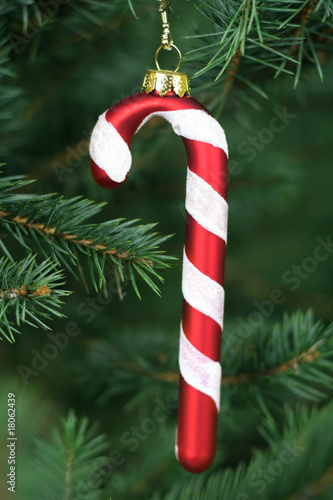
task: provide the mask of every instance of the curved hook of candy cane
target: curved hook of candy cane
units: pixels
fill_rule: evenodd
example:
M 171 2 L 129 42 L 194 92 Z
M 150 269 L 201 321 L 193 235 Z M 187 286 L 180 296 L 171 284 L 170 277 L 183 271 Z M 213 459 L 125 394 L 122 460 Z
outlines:
M 227 145 L 224 132 L 219 124 L 200 103 L 189 97 L 181 98 L 173 94 L 161 98 L 156 92 L 147 95 L 143 92 L 126 98 L 101 115 L 92 133 L 90 148 L 92 174 L 99 185 L 108 188 L 114 188 L 126 181 L 131 165 L 130 145 L 134 135 L 152 116 L 160 116 L 170 122 L 176 134 L 182 137 L 187 151 L 188 161 L 186 200 L 186 229 L 182 277 L 183 307 L 179 355 L 180 377 L 178 423 L 176 449 L 177 457 L 184 468 L 193 472 L 199 472 L 209 467 L 215 454 L 217 421 L 221 377 L 220 354 L 224 301 L 224 261 L 227 230 L 227 189 L 228 183 L 227 160 Z
M 107 188 L 113 188 L 125 181 L 131 166 L 132 159 L 130 149 L 131 142 L 134 135 L 150 118 L 156 115 L 162 117 L 171 123 L 176 134 L 193 141 L 201 141 L 221 149 L 227 156 L 228 152 L 224 131 L 219 124 L 202 105 L 192 98 L 180 98 L 176 95 L 166 96 L 162 99 L 157 93 L 147 94 L 143 92 L 124 99 L 101 115 L 93 130 L 90 145 L 91 167 L 93 176 L 98 184 Z

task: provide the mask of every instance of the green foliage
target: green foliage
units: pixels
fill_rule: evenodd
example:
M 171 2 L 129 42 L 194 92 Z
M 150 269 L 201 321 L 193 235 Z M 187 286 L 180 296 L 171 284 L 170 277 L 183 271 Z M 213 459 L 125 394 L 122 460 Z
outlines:
M 154 280 L 164 281 L 155 269 L 164 269 L 171 257 L 165 256 L 159 248 L 169 237 L 162 237 L 151 231 L 156 224 L 137 225 L 135 221 L 114 220 L 98 224 L 81 224 L 100 211 L 105 203 L 95 203 L 79 196 L 68 200 L 56 195 L 15 194 L 15 190 L 26 187 L 32 182 L 20 176 L 0 177 L 0 248 L 7 258 L 0 260 L 1 291 L 0 316 L 2 323 L 0 335 L 10 341 L 14 340 L 14 333 L 20 333 L 8 316 L 14 316 L 17 328 L 23 323 L 48 328 L 41 318 L 50 319 L 50 314 L 64 316 L 57 310 L 61 304 L 59 297 L 70 293 L 58 288 L 63 277 L 59 269 L 60 265 L 82 280 L 88 290 L 85 268 L 86 267 L 95 290 L 98 291 L 106 283 L 106 264 L 114 265 L 119 277 L 119 293 L 121 293 L 120 280 L 125 281 L 126 270 L 136 292 L 140 298 L 137 282 L 137 276 L 148 284 L 151 289 L 159 295 L 160 291 Z M 22 250 L 29 255 L 21 261 L 15 262 L 8 247 L 10 238 Z M 32 252 L 37 252 L 46 259 L 38 266 Z
M 315 498 L 322 488 L 326 491 L 327 499 L 332 492 L 332 487 L 329 483 L 325 485 L 327 464 L 332 462 L 332 434 L 330 430 L 333 408 L 331 403 L 321 414 L 318 412 L 312 413 L 304 408 L 297 412 L 298 418 L 287 424 L 283 432 L 279 437 L 279 443 L 272 445 L 269 451 L 256 450 L 250 465 L 246 467 L 242 464 L 235 469 L 218 470 L 214 473 L 209 475 L 205 474 L 192 478 L 184 484 L 176 484 L 171 487 L 171 491 L 163 497 L 156 494 L 153 500 L 186 500 L 190 498 L 194 500 L 226 500 L 232 498 L 242 500 L 251 500 L 255 498 L 262 500 L 283 500 L 287 499 L 299 500 L 305 496 L 310 499 Z
M 21 333 L 14 325 L 21 327 L 25 323 L 36 327 L 50 329 L 43 321 L 51 319 L 50 315 L 63 316 L 58 310 L 63 302 L 59 298 L 69 295 L 69 291 L 63 290 L 59 287 L 63 285 L 63 274 L 58 270 L 53 262 L 49 260 L 44 261 L 37 265 L 35 256 L 31 255 L 18 262 L 10 262 L 9 258 L 0 258 L 0 335 L 11 342 L 14 341 L 14 333 Z
M 253 81 L 253 72 L 256 76 L 256 80 L 261 79 L 263 70 L 275 77 L 282 72 L 293 75 L 295 88 L 299 80 L 302 64 L 307 62 L 314 63 L 322 80 L 321 63 L 317 53 L 331 50 L 333 5 L 331 0 L 312 1 L 272 2 L 268 1 L 258 2 L 254 0 L 231 0 L 226 3 L 219 0 L 197 0 L 198 9 L 214 26 L 211 33 L 196 35 L 195 39 L 199 46 L 187 53 L 187 60 L 202 66 L 194 76 L 199 76 L 209 71 L 217 80 L 224 75 L 227 87 L 234 78 L 240 84 L 244 84 L 263 97 L 268 97 L 264 90 Z
M 105 453 L 107 449 L 106 436 L 98 433 L 96 425 L 89 426 L 89 422 L 87 418 L 78 419 L 75 414 L 71 411 L 66 419 L 62 419 L 61 432 L 57 429 L 54 430 L 50 441 L 39 440 L 37 444 L 37 458 L 35 462 L 35 470 L 38 477 L 35 490 L 35 498 L 54 500 L 61 498 L 65 500 L 78 499 L 88 492 L 83 488 L 87 477 L 93 470 L 97 471 L 104 465 L 106 458 Z M 89 499 L 98 500 L 104 498 L 99 486 L 92 485 L 89 492 Z
M 79 388 L 84 390 L 85 396 L 96 399 L 97 406 L 104 407 L 120 395 L 126 396 L 126 408 L 131 409 L 141 404 L 145 398 L 152 398 L 158 392 L 164 395 L 166 391 L 170 391 L 169 383 L 173 382 L 172 392 L 175 398 L 177 390 L 176 383 L 178 383 L 177 351 L 178 347 L 178 335 L 172 335 L 173 332 L 167 332 L 170 345 L 170 353 L 167 357 L 163 354 L 165 347 L 165 331 L 159 327 L 152 329 L 136 329 L 132 331 L 120 328 L 115 335 L 110 335 L 105 339 L 97 339 L 78 365 L 78 374 Z M 136 337 L 136 349 L 133 351 L 133 333 Z
M 110 2 L 104 2 L 93 0 L 54 0 L 49 1 L 41 0 L 2 0 L 0 8 L 0 120 L 3 140 L 4 134 L 14 134 L 14 141 L 17 146 L 25 147 L 26 143 L 20 131 L 26 123 L 27 115 L 22 113 L 22 109 L 31 107 L 31 103 L 26 97 L 25 82 L 18 83 L 19 75 L 24 66 L 28 69 L 40 56 L 44 65 L 48 62 L 45 58 L 44 48 L 48 46 L 48 53 L 53 55 L 53 64 L 70 64 L 68 57 L 65 53 L 71 47 L 70 52 L 72 57 L 78 41 L 84 44 L 88 44 L 109 29 L 114 30 L 114 20 L 122 16 L 133 18 L 127 3 L 122 0 L 114 0 Z M 0 153 L 1 157 L 9 151 L 6 141 L 0 140 Z M 37 80 L 35 88 L 41 90 Z
M 255 331 L 251 335 L 247 335 L 245 339 L 236 334 L 226 335 L 223 356 L 223 362 L 226 389 L 224 393 L 226 398 L 228 392 L 235 402 L 246 396 L 250 385 L 252 391 L 259 390 L 263 399 L 275 404 L 280 404 L 284 402 L 288 394 L 297 401 L 301 400 L 305 401 L 318 402 L 326 399 L 332 393 L 333 385 L 333 324 L 325 328 L 321 321 L 316 321 L 311 310 L 304 314 L 299 311 L 291 316 L 286 313 L 282 324 L 275 324 L 273 328 L 262 328 L 259 332 Z M 237 384 L 233 388 L 233 379 Z M 228 387 L 228 378 L 231 384 Z
M 263 400 L 272 408 L 279 408 L 287 398 L 292 398 L 296 403 L 300 401 L 318 403 L 325 401 L 332 393 L 333 383 L 333 324 L 325 328 L 321 321 L 316 321 L 311 310 L 304 314 L 299 311 L 291 316 L 285 314 L 282 324 L 277 323 L 272 329 L 268 327 L 253 330 L 245 339 L 235 332 L 228 330 L 224 333 L 224 348 L 222 352 L 223 377 L 222 382 L 222 403 L 224 407 L 221 418 L 224 419 L 224 413 L 237 408 L 239 401 Z M 164 359 L 162 355 L 164 338 L 162 331 L 147 332 L 135 330 L 139 338 L 136 344 L 136 351 L 132 350 L 132 337 L 129 332 L 106 339 L 97 340 L 82 361 L 82 365 L 79 370 L 81 384 L 89 397 L 97 396 L 97 403 L 103 406 L 121 394 L 127 397 L 126 407 L 131 408 L 140 403 L 143 397 L 148 397 L 156 393 L 158 383 L 160 392 L 164 394 L 170 391 L 170 383 L 178 384 L 177 365 L 177 337 L 171 337 L 171 350 L 175 355 Z
M 306 1 L 202 0 L 173 2 L 169 16 L 173 38 L 187 60 L 182 69 L 197 76 L 191 80 L 193 95 L 223 120 L 230 151 L 229 230 L 225 281 L 226 305 L 222 350 L 223 373 L 216 459 L 210 469 L 197 477 L 182 470 L 174 456 L 179 371 L 177 359 L 181 300 L 181 265 L 171 267 L 163 291 L 163 299 L 140 288 L 143 280 L 155 291 L 172 253 L 180 256 L 184 238 L 185 153 L 170 127 L 150 121 L 133 140 L 133 171 L 126 185 L 115 191 L 100 190 L 91 179 L 87 149 L 89 134 L 98 115 L 118 100 L 139 91 L 145 68 L 151 67 L 161 34 L 161 22 L 155 0 L 118 0 L 3 0 L 0 5 L 0 155 L 11 170 L 9 177 L 0 176 L 0 284 L 3 339 L 0 352 L 2 408 L 6 408 L 8 391 L 17 393 L 17 420 L 20 443 L 17 456 L 17 500 L 62 498 L 108 500 L 254 500 L 332 500 L 332 309 L 332 258 L 329 245 L 316 253 L 319 237 L 327 241 L 331 231 L 331 183 L 332 1 Z M 259 308 L 278 286 L 286 300 L 267 315 Z M 43 334 L 25 325 L 48 326 L 52 316 L 54 335 Z M 156 234 L 152 221 L 159 221 L 163 234 L 177 233 L 171 241 Z M 115 280 L 120 297 L 105 297 L 109 282 Z M 75 291 L 69 299 L 58 308 L 65 295 L 61 268 L 66 271 L 66 289 Z M 242 336 L 238 327 L 240 318 L 249 324 L 250 334 Z M 7 413 L 0 414 L 1 433 L 7 435 Z M 113 451 L 123 458 L 117 465 L 109 460 Z M 0 497 L 8 495 L 6 483 L 0 481 Z M 6 469 L 7 455 L 2 449 L 1 463 Z M 58 427 L 58 417 L 71 413 Z M 77 485 L 91 485 L 77 494 Z M 39 179 L 31 193 L 31 178 Z M 93 293 L 87 297 L 88 283 L 93 285 Z M 22 382 L 19 366 L 28 374 Z M 254 317 L 262 327 L 252 327 Z M 36 295 L 43 288 L 51 294 Z M 138 302 L 132 289 L 144 299 Z
M 165 268 L 170 257 L 164 256 L 158 247 L 169 237 L 161 237 L 151 231 L 155 224 L 144 225 L 134 225 L 137 221 L 114 220 L 98 224 L 81 224 L 100 211 L 104 204 L 76 197 L 67 201 L 57 195 L 12 194 L 13 190 L 24 187 L 31 182 L 19 177 L 5 177 L 0 180 L 0 197 L 1 211 L 0 230 L 11 237 L 24 249 L 30 253 L 32 245 L 45 256 L 51 256 L 53 260 L 75 274 L 75 268 L 81 268 L 81 261 L 86 259 L 91 280 L 96 291 L 105 283 L 105 266 L 107 262 L 115 264 L 122 280 L 124 280 L 124 268 L 127 264 L 134 288 L 139 296 L 134 270 L 158 294 L 159 289 L 149 275 L 164 281 L 154 268 Z M 2 241 L 3 250 L 9 256 L 9 252 Z

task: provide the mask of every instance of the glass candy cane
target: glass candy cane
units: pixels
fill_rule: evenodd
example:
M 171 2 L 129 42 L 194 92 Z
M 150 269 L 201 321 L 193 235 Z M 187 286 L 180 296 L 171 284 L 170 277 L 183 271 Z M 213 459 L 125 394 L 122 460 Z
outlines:
M 90 150 L 92 175 L 97 183 L 106 188 L 115 188 L 126 181 L 131 165 L 130 144 L 135 133 L 153 116 L 160 116 L 171 124 L 175 133 L 182 138 L 187 152 L 188 162 L 186 189 L 186 229 L 182 278 L 183 308 L 180 335 L 179 361 L 180 373 L 178 421 L 176 444 L 176 455 L 182 466 L 191 472 L 201 472 L 209 467 L 214 457 L 216 445 L 217 422 L 219 407 L 221 374 L 220 355 L 224 302 L 224 269 L 228 206 L 227 201 L 228 172 L 227 165 L 227 146 L 224 131 L 203 105 L 189 96 L 189 83 L 187 75 L 160 69 L 157 62 L 158 70 L 148 70 L 141 92 L 124 99 L 100 116 L 91 136 Z

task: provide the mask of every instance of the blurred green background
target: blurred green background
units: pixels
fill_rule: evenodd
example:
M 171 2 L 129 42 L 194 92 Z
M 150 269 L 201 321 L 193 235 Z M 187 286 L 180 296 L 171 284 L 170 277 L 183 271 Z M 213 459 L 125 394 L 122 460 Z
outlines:
M 129 281 L 123 285 L 124 301 L 114 292 L 106 305 L 101 305 L 91 287 L 89 297 L 81 283 L 66 275 L 66 288 L 75 292 L 65 302 L 63 309 L 66 319 L 53 319 L 52 334 L 62 333 L 72 320 L 80 331 L 39 373 L 27 377 L 25 385 L 17 367 L 30 367 L 35 353 L 41 353 L 50 340 L 46 331 L 23 326 L 15 344 L 3 341 L 0 348 L 1 376 L 0 425 L 4 436 L 6 432 L 6 400 L 8 390 L 17 394 L 18 453 L 17 494 L 19 500 L 39 499 L 33 491 L 38 477 L 33 468 L 35 438 L 49 439 L 50 431 L 70 409 L 99 423 L 101 431 L 108 435 L 110 449 L 119 449 L 121 435 L 151 412 L 155 399 L 166 393 L 177 401 L 177 383 L 170 384 L 164 389 L 143 377 L 134 384 L 121 367 L 127 352 L 135 351 L 143 364 L 155 362 L 161 367 L 176 366 L 181 305 L 181 259 L 185 227 L 184 210 L 186 155 L 182 142 L 165 122 L 152 119 L 133 140 L 133 167 L 127 183 L 114 191 L 106 191 L 95 184 L 90 173 L 88 151 L 89 135 L 99 115 L 118 100 L 139 91 L 146 68 L 153 67 L 153 57 L 160 38 L 160 19 L 153 2 L 141 2 L 134 6 L 140 19 L 136 20 L 126 2 L 116 2 L 103 14 L 103 2 L 92 2 L 93 7 L 83 2 L 63 2 L 55 20 L 37 29 L 35 35 L 24 39 L 17 53 L 11 55 L 10 75 L 3 74 L 1 92 L 8 97 L 2 105 L 0 151 L 4 174 L 24 174 L 37 180 L 31 190 L 40 193 L 57 192 L 67 197 L 79 195 L 109 203 L 94 221 L 104 221 L 116 218 L 139 219 L 144 223 L 158 222 L 158 232 L 175 235 L 162 248 L 179 259 L 163 275 L 162 298 L 157 297 L 144 283 L 139 283 L 142 300 L 138 299 Z M 333 66 L 329 58 L 323 67 L 324 83 L 320 82 L 315 68 L 306 66 L 295 91 L 292 77 L 281 75 L 275 81 L 269 73 L 260 83 L 270 100 L 264 99 L 238 81 L 219 113 L 219 120 L 226 132 L 231 166 L 229 194 L 229 220 L 225 286 L 226 297 L 224 336 L 231 345 L 240 335 L 240 324 L 250 324 L 254 317 L 268 328 L 283 317 L 283 313 L 309 309 L 327 325 L 333 320 L 333 252 L 328 252 L 326 260 L 313 262 L 313 254 L 320 241 L 332 238 L 332 109 Z M 176 418 L 175 411 L 165 425 L 143 442 L 137 455 L 124 451 L 126 464 L 118 468 L 112 485 L 100 499 L 151 498 L 159 489 L 166 493 L 175 479 L 187 481 L 190 476 L 171 461 Z M 191 2 L 175 2 L 172 18 L 172 35 L 185 54 L 193 42 L 183 37 L 210 31 L 210 24 Z M 247 424 L 226 425 L 239 439 L 225 461 L 232 465 L 251 456 L 245 440 L 252 434 L 251 446 L 262 443 L 250 418 Z M 205 104 L 213 114 L 217 112 L 219 96 L 225 87 L 222 80 L 207 86 L 208 76 L 192 79 L 192 95 Z M 16 9 L 3 13 L 2 31 L 20 32 L 21 7 L 30 2 L 12 2 Z M 267 304 L 273 289 L 280 289 L 285 300 L 264 317 L 257 304 Z M 108 378 L 108 366 L 104 366 L 106 351 L 114 361 L 119 378 L 113 383 Z M 281 131 L 272 130 L 272 118 L 282 114 Z M 182 69 L 192 75 L 197 66 L 193 62 L 183 63 Z M 11 498 L 2 480 L 0 484 L 0 498 Z M 9 243 L 13 255 L 20 255 L 20 249 Z M 0 463 L 7 459 L 2 446 Z M 300 271 L 305 277 L 290 281 Z M 155 463 L 157 449 L 161 455 Z M 220 439 L 228 441 L 226 433 Z

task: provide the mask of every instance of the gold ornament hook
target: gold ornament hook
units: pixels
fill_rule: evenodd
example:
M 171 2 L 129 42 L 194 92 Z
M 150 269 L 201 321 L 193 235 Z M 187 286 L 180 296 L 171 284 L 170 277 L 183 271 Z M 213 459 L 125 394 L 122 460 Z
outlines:
M 162 22 L 162 28 L 163 30 L 161 38 L 161 44 L 163 48 L 167 50 L 171 50 L 172 45 L 173 41 L 170 30 L 170 26 L 168 20 L 168 16 L 167 12 L 169 8 L 170 4 L 170 0 L 157 0 L 158 2 L 158 10 L 161 14 Z
M 187 74 L 183 73 L 177 73 L 180 67 L 182 60 L 181 52 L 173 42 L 170 31 L 170 27 L 168 22 L 167 11 L 170 5 L 170 0 L 158 0 L 158 9 L 162 17 L 162 25 L 163 31 L 161 40 L 161 44 L 156 51 L 155 56 L 156 69 L 154 70 L 150 69 L 146 71 L 142 87 L 142 91 L 149 93 L 157 91 L 162 97 L 173 91 L 178 97 L 190 96 L 190 82 Z M 158 54 L 162 48 L 168 50 L 174 49 L 178 52 L 179 60 L 176 69 L 172 71 L 168 70 L 162 70 L 159 65 L 158 60 Z
M 160 67 L 158 61 L 158 54 L 161 49 L 162 48 L 170 51 L 173 47 L 178 53 L 179 57 L 179 61 L 177 66 L 174 72 L 177 72 L 180 67 L 182 60 L 182 56 L 180 51 L 177 46 L 173 43 L 173 39 L 171 35 L 169 22 L 168 21 L 168 10 L 170 6 L 171 0 L 158 0 L 158 10 L 161 14 L 162 20 L 162 28 L 163 30 L 161 38 L 161 45 L 157 50 L 155 54 L 155 61 L 157 69 L 160 70 Z

